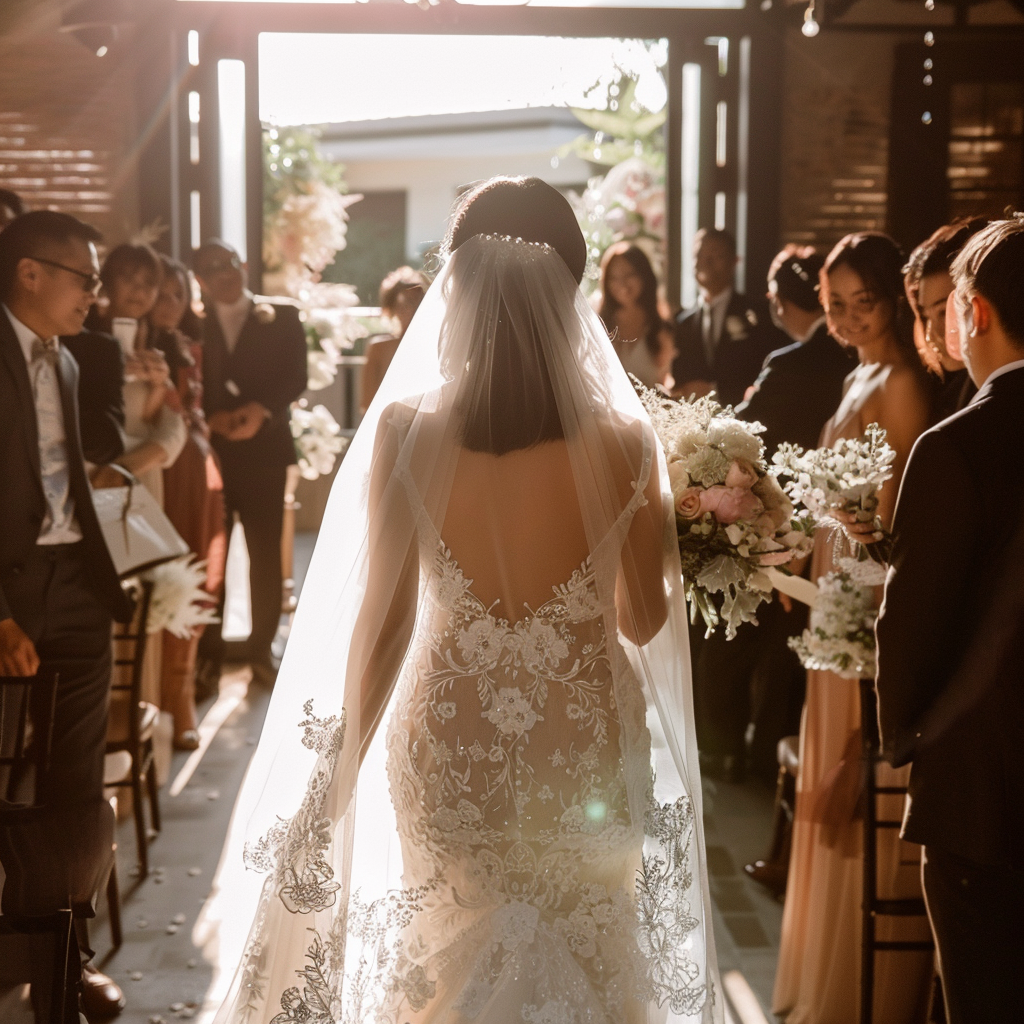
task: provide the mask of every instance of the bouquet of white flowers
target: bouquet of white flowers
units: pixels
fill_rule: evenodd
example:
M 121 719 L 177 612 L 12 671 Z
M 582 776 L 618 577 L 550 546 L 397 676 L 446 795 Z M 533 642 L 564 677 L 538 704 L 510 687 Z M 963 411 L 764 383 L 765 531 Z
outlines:
M 676 402 L 633 381 L 665 451 L 675 505 L 683 575 L 693 618 L 700 611 L 710 632 L 722 620 L 731 639 L 741 621 L 756 622 L 756 610 L 763 601 L 770 600 L 773 586 L 765 568 L 782 565 L 808 552 L 813 542 L 809 522 L 794 519 L 794 507 L 766 466 L 760 424 L 741 421 L 711 398 Z M 711 597 L 715 594 L 723 594 L 720 614 Z
M 856 679 L 873 677 L 875 673 L 875 648 L 874 625 L 877 615 L 873 587 L 884 581 L 884 572 L 874 562 L 840 558 L 838 568 L 818 580 L 818 595 L 810 614 L 809 627 L 798 637 L 792 637 L 788 642 L 806 668 L 829 671 L 843 678 Z
M 147 632 L 153 634 L 165 629 L 179 638 L 189 638 L 196 627 L 217 621 L 211 594 L 202 588 L 206 580 L 205 562 L 194 560 L 194 556 L 190 555 L 160 565 L 148 571 L 144 576 L 153 586 L 146 626 Z
M 293 405 L 290 423 L 292 435 L 295 443 L 300 472 L 304 479 L 313 480 L 332 471 L 336 458 L 347 446 L 349 440 L 341 435 L 341 428 L 329 411 L 321 404 L 309 409 L 303 399 Z
M 832 511 L 839 510 L 854 513 L 859 521 L 868 522 L 874 519 L 878 503 L 877 491 L 892 475 L 892 466 L 896 452 L 886 443 L 886 432 L 873 422 L 866 429 L 863 438 L 840 440 L 836 446 L 805 451 L 798 446 L 786 443 L 782 444 L 772 458 L 774 475 L 790 477 L 784 488 L 794 503 L 803 506 L 819 525 L 838 525 L 832 517 Z

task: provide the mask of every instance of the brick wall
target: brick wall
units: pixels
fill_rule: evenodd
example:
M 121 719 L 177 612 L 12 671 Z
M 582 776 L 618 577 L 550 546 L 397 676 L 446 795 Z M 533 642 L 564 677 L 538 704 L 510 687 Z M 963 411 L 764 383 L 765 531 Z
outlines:
M 787 33 L 784 87 L 783 153 L 780 226 L 783 242 L 811 244 L 825 252 L 846 233 L 858 230 L 884 230 L 886 221 L 887 171 L 894 37 L 879 33 L 825 32 L 810 40 L 794 30 Z
M 0 186 L 21 194 L 28 208 L 51 208 L 75 214 L 102 230 L 108 245 L 130 238 L 138 229 L 138 206 L 134 143 L 137 135 L 134 102 L 134 56 L 129 39 L 101 59 L 70 37 L 49 28 L 32 35 L 10 34 L 0 38 Z

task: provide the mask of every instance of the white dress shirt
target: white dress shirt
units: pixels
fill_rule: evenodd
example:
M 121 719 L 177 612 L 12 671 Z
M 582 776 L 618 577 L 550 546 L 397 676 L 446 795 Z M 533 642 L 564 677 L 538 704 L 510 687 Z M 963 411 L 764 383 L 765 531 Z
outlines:
M 1015 370 L 1024 368 L 1024 358 L 1007 363 L 993 371 L 986 379 L 982 387 L 984 387 L 998 377 Z
M 217 302 L 214 303 L 217 316 L 223 332 L 228 353 L 233 353 L 242 329 L 252 308 L 253 302 L 253 295 L 248 289 L 244 289 L 240 298 L 233 303 L 226 304 Z
M 4 309 L 14 330 L 25 357 L 36 410 L 42 483 L 47 509 L 37 542 L 42 545 L 73 543 L 82 540 L 82 532 L 74 514 L 74 500 L 70 493 L 70 474 L 63 414 L 57 368 L 41 358 L 34 360 L 32 354 L 33 342 L 41 339 L 4 305 Z M 59 350 L 59 339 L 53 338 L 54 342 Z

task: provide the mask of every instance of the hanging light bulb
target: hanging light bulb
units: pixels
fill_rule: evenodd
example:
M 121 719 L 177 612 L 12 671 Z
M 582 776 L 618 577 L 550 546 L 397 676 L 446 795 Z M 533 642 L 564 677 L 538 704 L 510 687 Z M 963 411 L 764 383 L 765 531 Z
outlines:
M 812 38 L 818 35 L 820 31 L 820 26 L 815 17 L 815 0 L 811 0 L 805 12 L 803 24 L 801 28 L 802 34 L 808 38 Z

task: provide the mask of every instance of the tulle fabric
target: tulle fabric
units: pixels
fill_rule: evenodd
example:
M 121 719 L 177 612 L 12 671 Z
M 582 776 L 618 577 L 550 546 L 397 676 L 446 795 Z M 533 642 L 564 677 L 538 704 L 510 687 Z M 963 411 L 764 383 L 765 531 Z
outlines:
M 707 883 L 685 609 L 671 496 L 663 454 L 603 328 L 559 256 L 548 246 L 481 234 L 460 245 L 433 281 L 337 473 L 260 741 L 238 799 L 215 885 L 195 934 L 217 966 L 221 1022 L 351 1021 L 438 1022 L 709 1022 L 722 1020 Z M 555 920 L 534 893 L 546 869 L 530 867 L 532 889 L 505 865 L 498 898 L 493 880 L 480 881 L 477 861 L 454 859 L 428 880 L 429 841 L 420 850 L 412 837 L 453 811 L 402 789 L 396 760 L 418 750 L 407 699 L 429 656 L 444 669 L 456 654 L 454 610 L 479 630 L 555 638 L 529 660 L 491 659 L 496 692 L 516 695 L 514 677 L 526 663 L 536 678 L 583 680 L 586 661 L 605 645 L 590 681 L 616 747 L 606 772 L 622 776 L 604 823 L 500 847 L 527 858 L 540 849 L 569 852 L 578 871 L 570 912 Z M 516 749 L 539 789 L 575 711 L 551 695 Z M 443 710 L 463 743 L 506 712 L 473 704 L 480 686 L 454 690 Z M 629 979 L 594 987 L 592 979 L 611 970 L 612 940 L 625 942 L 636 961 Z M 513 966 L 472 981 L 487 943 Z M 597 892 L 625 912 L 626 927 L 611 928 L 608 908 L 588 914 Z M 516 435 L 536 429 L 536 444 L 524 449 Z M 479 809 L 463 800 L 464 825 Z

